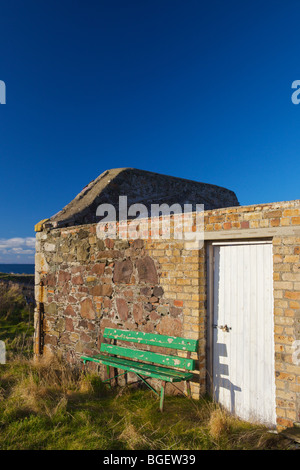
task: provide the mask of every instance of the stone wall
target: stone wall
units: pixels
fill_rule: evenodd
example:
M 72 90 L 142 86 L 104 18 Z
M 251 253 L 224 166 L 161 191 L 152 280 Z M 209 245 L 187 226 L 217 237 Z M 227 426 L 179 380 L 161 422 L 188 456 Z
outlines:
M 36 300 L 44 303 L 44 354 L 60 351 L 71 364 L 81 364 L 80 355 L 98 354 L 105 326 L 185 337 L 196 339 L 202 337 L 199 354 L 192 356 L 198 361 L 197 366 L 201 373 L 196 373 L 192 389 L 194 396 L 199 396 L 199 381 L 204 393 L 205 387 L 204 325 L 204 313 L 199 319 L 199 301 L 204 298 L 204 273 L 200 271 L 199 264 L 203 257 L 198 251 L 184 250 L 184 242 L 152 240 L 99 240 L 96 234 L 96 224 L 77 227 L 48 230 L 37 233 L 36 258 Z M 101 373 L 105 375 L 105 367 Z
M 199 350 L 196 356 L 198 372 L 191 388 L 195 397 L 206 391 L 206 299 L 207 295 L 205 250 L 186 250 L 183 242 L 174 240 L 99 240 L 96 235 L 96 223 L 82 226 L 56 229 L 45 229 L 37 233 L 36 276 L 36 300 L 45 304 L 45 327 L 44 352 L 61 351 L 71 363 L 80 363 L 80 354 L 97 354 L 101 342 L 104 328 L 108 326 L 194 338 L 200 340 Z M 300 367 L 293 362 L 294 346 L 300 339 L 300 201 L 287 202 L 210 210 L 205 212 L 205 240 L 262 238 L 269 237 L 273 240 L 274 285 L 274 329 L 277 420 L 278 428 L 289 426 L 300 419 Z M 39 286 L 40 281 L 44 282 L 44 287 Z

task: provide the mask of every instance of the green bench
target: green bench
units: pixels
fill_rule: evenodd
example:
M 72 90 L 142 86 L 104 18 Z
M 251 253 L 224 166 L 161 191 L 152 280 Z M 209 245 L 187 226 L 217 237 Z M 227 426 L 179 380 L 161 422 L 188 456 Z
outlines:
M 127 384 L 127 372 L 132 372 L 152 390 L 155 394 L 160 395 L 147 381 L 150 378 L 160 379 L 162 382 L 160 396 L 160 410 L 163 411 L 163 406 L 166 382 L 170 383 L 186 381 L 187 383 L 188 396 L 191 397 L 190 380 L 194 377 L 191 371 L 195 370 L 195 360 L 190 357 L 192 352 L 198 351 L 198 341 L 193 339 L 187 339 L 178 337 L 109 328 L 105 328 L 103 337 L 113 343 L 102 342 L 100 349 L 100 354 L 93 356 L 80 356 L 84 363 L 90 361 L 106 365 L 109 379 L 105 381 L 110 381 L 121 375 L 125 375 Z M 115 344 L 118 341 L 155 346 L 184 351 L 187 353 L 185 357 L 155 353 L 147 350 L 137 349 L 130 346 L 119 346 Z M 116 375 L 110 379 L 110 368 L 125 370 L 125 372 Z

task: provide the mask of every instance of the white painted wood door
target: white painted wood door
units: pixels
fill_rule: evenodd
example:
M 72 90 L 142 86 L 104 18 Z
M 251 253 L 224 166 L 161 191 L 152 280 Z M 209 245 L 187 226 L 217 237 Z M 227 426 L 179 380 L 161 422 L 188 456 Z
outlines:
M 273 276 L 272 243 L 240 243 L 217 244 L 213 247 L 214 257 L 213 314 L 213 380 L 214 398 L 232 413 L 245 420 L 252 422 L 258 422 L 271 426 L 276 425 L 275 406 L 274 338 L 273 311 Z M 219 328 L 227 324 L 228 330 Z

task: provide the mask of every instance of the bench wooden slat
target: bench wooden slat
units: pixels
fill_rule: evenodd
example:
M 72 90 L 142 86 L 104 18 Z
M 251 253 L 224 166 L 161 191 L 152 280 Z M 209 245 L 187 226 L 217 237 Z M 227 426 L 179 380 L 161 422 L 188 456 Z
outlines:
M 179 382 L 183 380 L 189 380 L 193 378 L 193 374 L 192 373 L 176 371 L 169 369 L 139 362 L 121 358 L 108 356 L 99 354 L 99 355 L 90 357 L 86 356 L 81 357 L 84 361 L 86 360 L 96 362 L 100 362 L 103 364 L 108 365 L 112 367 L 116 367 L 131 372 L 135 372 L 146 376 L 155 378 L 163 380 L 170 382 Z
M 101 352 L 106 352 L 108 353 L 130 358 L 135 358 L 144 361 L 148 362 L 152 362 L 170 367 L 174 367 L 191 370 L 194 370 L 195 366 L 195 361 L 190 358 L 184 358 L 176 356 L 165 355 L 143 350 L 137 349 L 132 349 L 125 347 L 118 346 L 105 343 L 101 343 Z
M 182 380 L 186 375 L 190 375 L 190 373 L 188 372 L 181 371 L 176 369 L 172 369 L 161 366 L 158 366 L 154 364 L 144 363 L 127 359 L 121 358 L 114 356 L 109 356 L 105 354 L 100 354 L 90 357 L 86 356 L 82 356 L 81 358 L 87 360 L 93 360 L 96 362 L 102 362 L 102 359 L 110 360 L 115 361 L 115 360 L 130 364 L 131 365 L 132 363 L 136 364 L 140 367 L 143 368 L 147 368 L 158 373 L 162 372 L 167 373 Z
M 197 351 L 198 345 L 198 340 L 189 339 L 178 337 L 170 336 L 134 331 L 120 330 L 122 329 L 105 328 L 104 335 L 105 338 L 131 342 L 150 345 L 163 347 L 180 350 L 193 352 Z

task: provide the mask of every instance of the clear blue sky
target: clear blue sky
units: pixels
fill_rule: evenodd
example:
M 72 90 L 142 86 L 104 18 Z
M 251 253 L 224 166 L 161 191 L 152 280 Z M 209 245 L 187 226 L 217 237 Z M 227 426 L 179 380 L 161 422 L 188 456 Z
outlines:
M 60 210 L 88 183 L 106 169 L 129 166 L 220 185 L 235 191 L 242 205 L 294 199 L 299 199 L 300 106 L 292 103 L 292 82 L 300 78 L 300 54 L 299 1 L 235 0 L 118 0 L 72 0 L 30 1 L 12 0 L 1 4 L 0 29 L 0 79 L 5 81 L 7 89 L 7 105 L 0 105 L 0 153 L 1 163 L 0 186 L 0 262 L 29 262 L 33 260 L 32 238 L 34 224 Z

